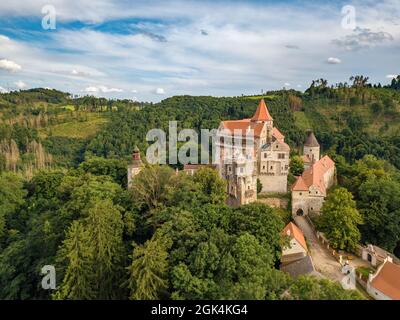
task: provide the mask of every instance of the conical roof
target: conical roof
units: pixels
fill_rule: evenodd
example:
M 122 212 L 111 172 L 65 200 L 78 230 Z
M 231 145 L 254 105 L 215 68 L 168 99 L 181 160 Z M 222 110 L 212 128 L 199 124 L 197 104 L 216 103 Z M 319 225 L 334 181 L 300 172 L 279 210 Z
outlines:
M 260 101 L 257 109 L 251 120 L 254 121 L 272 121 L 273 119 L 269 112 L 265 103 L 264 99 L 261 99 Z
M 304 146 L 311 147 L 318 147 L 320 146 L 313 132 L 311 131 L 310 131 L 306 140 L 304 144 Z

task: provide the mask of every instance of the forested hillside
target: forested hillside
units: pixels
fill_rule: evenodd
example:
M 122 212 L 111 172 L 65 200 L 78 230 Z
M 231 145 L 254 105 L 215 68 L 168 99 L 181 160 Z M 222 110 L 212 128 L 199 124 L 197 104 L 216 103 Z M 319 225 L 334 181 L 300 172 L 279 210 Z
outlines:
M 224 204 L 225 182 L 211 169 L 200 170 L 193 176 L 175 175 L 174 170 L 166 166 L 148 166 L 137 176 L 133 190 L 126 190 L 126 167 L 135 144 L 144 153 L 148 145 L 145 139 L 146 133 L 153 128 L 168 128 L 168 121 L 177 120 L 180 128 L 215 129 L 221 120 L 247 118 L 255 112 L 260 96 L 234 97 L 225 98 L 181 96 L 168 98 L 156 104 L 90 97 L 75 97 L 55 90 L 34 89 L 0 95 L 0 298 L 15 299 L 330 299 L 357 299 L 362 297 L 356 292 L 342 290 L 339 284 L 307 277 L 293 279 L 278 270 L 281 248 L 285 241 L 279 233 L 288 221 L 288 214 L 261 204 L 246 205 L 233 210 Z M 292 157 L 299 153 L 308 129 L 313 129 L 324 150 L 336 161 L 339 184 L 351 192 L 363 221 L 358 227 L 363 243 L 373 243 L 400 255 L 400 93 L 396 82 L 387 87 L 369 85 L 358 77 L 351 85 L 341 84 L 329 87 L 323 79 L 315 81 L 305 93 L 289 90 L 267 92 L 263 95 L 276 124 L 292 148 Z M 41 289 L 41 268 L 45 265 L 55 265 L 57 273 L 57 289 L 52 291 Z

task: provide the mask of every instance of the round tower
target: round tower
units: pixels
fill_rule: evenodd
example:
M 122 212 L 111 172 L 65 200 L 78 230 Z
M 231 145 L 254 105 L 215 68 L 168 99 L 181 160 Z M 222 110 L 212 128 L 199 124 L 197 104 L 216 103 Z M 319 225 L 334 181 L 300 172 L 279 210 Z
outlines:
M 310 130 L 308 134 L 307 138 L 304 144 L 303 153 L 306 156 L 308 156 L 312 163 L 317 162 L 320 158 L 320 146 L 313 132 Z
M 143 168 L 143 164 L 140 157 L 140 151 L 138 147 L 136 146 L 135 146 L 132 153 L 132 160 L 130 164 L 128 166 L 127 178 L 128 180 L 128 188 L 131 186 L 132 180 L 142 169 Z

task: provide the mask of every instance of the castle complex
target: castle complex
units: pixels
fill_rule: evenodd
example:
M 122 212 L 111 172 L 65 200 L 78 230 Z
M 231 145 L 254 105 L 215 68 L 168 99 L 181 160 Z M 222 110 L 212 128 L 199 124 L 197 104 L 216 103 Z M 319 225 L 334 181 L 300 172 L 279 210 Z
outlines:
M 290 147 L 286 144 L 284 135 L 274 126 L 273 119 L 269 112 L 264 100 L 262 98 L 252 118 L 240 120 L 229 120 L 221 122 L 218 131 L 216 144 L 219 149 L 218 164 L 212 167 L 217 169 L 222 177 L 227 181 L 227 203 L 232 206 L 239 206 L 257 201 L 257 188 L 261 188 L 260 193 L 286 193 L 287 189 L 290 157 Z M 304 145 L 302 158 L 304 163 L 304 173 L 298 177 L 292 187 L 292 212 L 293 216 L 297 215 L 318 214 L 327 194 L 327 189 L 335 184 L 335 164 L 329 156 L 320 157 L 320 146 L 314 134 L 310 132 Z M 132 160 L 128 168 L 128 189 L 131 185 L 132 180 L 143 168 L 139 149 L 135 146 L 132 156 Z M 185 172 L 192 175 L 204 165 L 188 164 L 183 167 Z
M 220 139 L 217 141 L 220 148 L 220 162 L 218 169 L 222 177 L 227 180 L 227 191 L 229 196 L 228 203 L 234 206 L 251 203 L 257 200 L 257 178 L 261 183 L 261 193 L 287 192 L 287 179 L 289 167 L 289 156 L 290 150 L 289 146 L 285 143 L 283 134 L 273 125 L 273 119 L 268 110 L 264 100 L 261 100 L 255 113 L 252 118 L 240 120 L 234 120 L 222 121 L 218 129 Z M 231 142 L 234 135 L 236 140 L 238 131 L 242 148 L 239 150 L 235 147 L 233 152 L 225 152 L 229 149 L 232 150 Z

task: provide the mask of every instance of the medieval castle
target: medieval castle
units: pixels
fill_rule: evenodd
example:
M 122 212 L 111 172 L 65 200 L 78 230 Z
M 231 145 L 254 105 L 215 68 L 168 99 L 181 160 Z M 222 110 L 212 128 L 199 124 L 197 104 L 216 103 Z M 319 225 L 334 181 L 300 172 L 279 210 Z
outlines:
M 287 193 L 290 156 L 290 147 L 286 144 L 284 135 L 274 126 L 274 122 L 263 99 L 262 98 L 252 118 L 240 120 L 230 120 L 221 122 L 218 130 L 219 164 L 215 166 L 219 173 L 227 182 L 227 203 L 232 206 L 239 206 L 257 201 L 257 193 Z M 327 189 L 335 183 L 335 165 L 332 159 L 327 156 L 320 158 L 320 146 L 313 133 L 310 132 L 304 145 L 302 158 L 304 163 L 304 173 L 298 177 L 292 187 L 292 215 L 302 215 L 319 213 L 327 193 Z M 136 146 L 132 155 L 132 161 L 128 168 L 128 188 L 131 184 L 133 177 L 139 173 L 143 167 L 139 150 Z M 184 172 L 191 174 L 204 165 L 188 164 L 184 166 Z M 233 152 L 225 152 L 232 149 L 232 136 L 236 140 L 239 132 L 240 149 L 233 148 Z M 261 190 L 257 190 L 257 181 L 259 181 Z
M 241 132 L 243 141 L 242 143 L 243 147 L 242 152 L 234 152 L 227 158 L 224 151 L 230 147 L 225 141 L 225 139 L 221 139 L 220 152 L 221 158 L 218 168 L 222 177 L 227 180 L 229 198 L 227 202 L 231 205 L 236 206 L 253 202 L 257 200 L 257 178 L 261 183 L 262 186 L 261 193 L 280 192 L 284 193 L 287 192 L 287 181 L 289 166 L 289 159 L 290 147 L 285 143 L 283 134 L 274 126 L 272 118 L 263 99 L 260 102 L 256 111 L 252 118 L 240 120 L 222 121 L 219 127 L 219 132 L 228 132 L 232 135 Z M 254 149 L 249 152 L 244 149 L 249 145 L 246 133 L 251 129 L 253 133 L 251 145 Z M 224 133 L 220 134 L 224 137 Z

